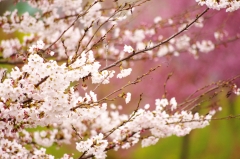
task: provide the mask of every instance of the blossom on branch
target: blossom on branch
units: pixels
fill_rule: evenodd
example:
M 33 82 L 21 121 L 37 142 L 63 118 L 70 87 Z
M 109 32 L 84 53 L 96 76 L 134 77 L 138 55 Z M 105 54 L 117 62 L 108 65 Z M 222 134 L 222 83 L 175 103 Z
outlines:
M 117 78 L 122 78 L 126 77 L 130 75 L 132 71 L 132 68 L 127 68 L 129 69 L 122 69 L 120 73 L 118 75 L 117 73 Z
M 232 1 L 226 0 L 217 0 L 219 1 L 215 0 L 196 0 L 196 2 L 197 2 L 201 5 L 207 5 L 207 7 L 210 7 L 208 8 L 219 10 L 223 8 L 227 8 L 226 11 L 227 12 L 232 12 L 239 9 L 240 7 L 240 1 L 236 0 L 230 0 Z
M 144 96 L 140 94 L 140 100 L 136 102 L 132 90 L 117 97 L 116 93 L 141 82 L 159 67 L 151 68 L 145 73 L 138 76 L 132 67 L 139 60 L 157 60 L 162 57 L 180 56 L 180 54 L 186 52 L 198 57 L 198 53 L 207 53 L 215 49 L 217 44 L 207 38 L 201 39 L 192 39 L 193 34 L 188 32 L 191 26 L 203 28 L 205 19 L 201 17 L 208 12 L 209 8 L 201 12 L 188 17 L 184 15 L 177 16 L 183 19 L 172 18 L 164 19 L 158 16 L 153 20 L 153 24 L 127 28 L 129 20 L 136 8 L 145 4 L 146 0 L 113 2 L 107 8 L 101 0 L 90 1 L 86 3 L 80 0 L 69 3 L 69 0 L 56 1 L 40 0 L 25 1 L 30 7 L 35 8 L 36 13 L 32 15 L 27 12 L 20 15 L 17 10 L 5 12 L 0 18 L 0 25 L 4 33 L 13 33 L 17 31 L 23 33 L 22 41 L 17 38 L 2 40 L 0 44 L 0 53 L 5 61 L 0 61 L 5 64 L 14 65 L 8 73 L 5 68 L 0 70 L 0 158 L 48 158 L 53 159 L 54 157 L 46 152 L 46 147 L 57 145 L 76 143 L 76 150 L 82 153 L 79 159 L 93 158 L 102 159 L 106 158 L 109 150 L 127 149 L 140 142 L 144 147 L 156 144 L 160 139 L 174 135 L 181 136 L 189 134 L 193 129 L 202 128 L 210 124 L 213 116 L 220 108 L 211 107 L 206 115 L 202 115 L 197 112 L 193 113 L 192 109 L 200 105 L 205 94 L 178 104 L 175 97 L 167 98 L 166 87 L 168 78 L 164 84 L 164 95 L 155 100 L 155 105 L 145 104 L 143 110 L 141 101 Z M 225 8 L 229 11 L 237 10 L 240 6 L 238 1 L 203 1 L 195 0 L 201 5 L 206 5 L 210 8 L 217 9 Z M 214 88 L 207 90 L 206 94 L 211 96 L 209 100 L 215 97 L 211 93 L 221 88 L 231 88 L 230 93 L 240 94 L 239 88 L 233 83 L 238 77 L 226 81 L 212 84 Z M 115 90 L 109 88 L 108 84 L 117 79 L 124 81 L 123 77 L 136 76 L 135 80 L 128 82 Z M 129 105 L 132 99 L 131 106 L 137 107 L 129 114 L 122 113 L 121 109 Z M 160 32 L 161 29 L 169 27 L 174 28 L 174 33 L 168 36 Z M 123 97 L 123 105 L 116 104 L 116 98 Z M 61 159 L 68 159 L 73 158 L 66 152 Z M 223 41 L 222 35 L 215 34 L 216 39 Z M 120 66 L 120 72 L 116 75 L 114 69 Z M 130 67 L 123 70 L 122 65 Z M 17 4 L 21 0 L 15 0 Z M 80 86 L 85 89 L 79 90 Z M 144 67 L 148 67 L 147 63 Z M 105 92 L 109 91 L 105 96 Z
M 125 101 L 127 105 L 130 101 L 131 99 L 131 93 L 128 92 L 126 95 Z
M 127 45 L 125 45 L 124 48 L 124 52 L 131 53 L 134 51 L 132 47 Z

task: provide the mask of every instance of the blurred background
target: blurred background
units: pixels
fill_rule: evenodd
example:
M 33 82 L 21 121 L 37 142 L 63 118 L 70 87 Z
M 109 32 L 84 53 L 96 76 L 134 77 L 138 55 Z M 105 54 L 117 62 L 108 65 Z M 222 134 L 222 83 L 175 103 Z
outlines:
M 144 79 L 139 85 L 129 87 L 125 91 L 132 91 L 132 102 L 133 107 L 123 108 L 126 112 L 130 112 L 135 109 L 134 102 L 137 102 L 141 92 L 143 96 L 142 106 L 148 103 L 154 105 L 155 99 L 163 96 L 163 85 L 169 73 L 173 71 L 173 75 L 168 82 L 167 87 L 167 98 L 175 97 L 179 103 L 183 102 L 189 95 L 198 89 L 208 84 L 222 80 L 226 80 L 240 74 L 240 46 L 239 39 L 231 42 L 220 45 L 212 52 L 199 54 L 198 60 L 188 53 L 181 53 L 179 57 L 169 56 L 162 57 L 157 60 L 147 61 L 138 61 L 134 63 L 133 70 L 134 74 L 125 80 L 129 81 L 133 80 L 138 76 L 149 71 L 149 69 L 161 64 L 161 68 L 155 71 Z M 236 119 L 225 120 L 220 120 L 212 121 L 210 125 L 203 129 L 197 129 L 193 131 L 188 135 L 184 137 L 178 137 L 174 136 L 160 140 L 156 145 L 145 148 L 141 148 L 140 144 L 135 145 L 132 149 L 108 152 L 108 159 L 161 159 L 159 158 L 168 159 L 236 159 L 240 158 L 240 121 Z M 196 5 L 195 1 L 184 0 L 180 1 L 168 0 L 152 0 L 137 10 L 137 14 L 133 15 L 133 19 L 130 25 L 132 27 L 142 24 L 148 24 L 153 23 L 154 16 L 160 16 L 164 19 L 177 15 Z M 229 37 L 240 34 L 240 11 L 236 11 L 231 13 L 226 13 L 224 9 L 220 11 L 209 11 L 207 14 L 208 18 L 204 21 L 204 27 L 193 31 L 198 33 L 197 39 L 205 39 L 214 40 L 214 31 L 225 30 Z M 222 93 L 215 99 L 218 105 L 222 106 L 223 110 L 214 117 L 223 117 L 240 114 L 240 98 L 234 95 L 226 99 L 226 94 Z M 1 16 L 7 10 L 18 9 L 20 14 L 26 12 L 32 14 L 36 11 L 23 2 L 13 5 L 11 0 L 0 2 L 0 12 Z M 46 150 L 51 154 L 57 158 L 62 156 L 63 153 L 73 153 L 75 148 L 75 142 L 71 145 L 66 145 L 60 148 L 51 147 Z M 121 87 L 126 81 L 117 80 L 112 82 L 108 89 L 100 89 L 99 93 L 100 97 L 105 95 L 111 90 Z M 16 37 L 22 38 L 23 33 L 4 34 L 0 29 L 0 40 Z M 163 33 L 169 36 L 173 34 L 172 30 L 168 30 Z M 1 67 L 10 69 L 13 66 L 0 64 Z M 240 80 L 236 80 L 236 84 L 240 87 Z M 80 155 L 76 152 L 75 157 Z

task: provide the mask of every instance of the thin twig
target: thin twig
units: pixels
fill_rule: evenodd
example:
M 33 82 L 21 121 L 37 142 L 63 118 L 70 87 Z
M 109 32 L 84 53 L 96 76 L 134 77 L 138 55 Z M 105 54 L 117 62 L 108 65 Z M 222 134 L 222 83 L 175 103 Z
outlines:
M 194 98 L 186 101 L 178 105 L 179 107 L 183 105 L 185 106 L 180 108 L 182 109 L 180 110 L 185 110 L 187 108 L 191 106 L 191 110 L 192 109 L 197 106 L 199 106 L 201 102 L 196 104 L 193 106 L 190 105 L 193 104 L 197 102 L 198 100 L 210 93 L 217 90 L 222 87 L 228 87 L 232 86 L 234 80 L 237 80 L 235 79 L 240 78 L 240 75 L 238 75 L 234 77 L 225 81 L 219 82 L 221 83 L 216 83 L 217 86 L 213 87 L 209 89 L 205 92 L 202 94 L 201 94 Z M 215 93 L 208 99 L 212 99 L 212 97 L 213 97 L 217 94 Z M 209 86 L 213 85 L 214 84 L 210 84 Z M 204 86 L 203 88 L 205 88 Z
M 50 76 L 46 76 L 43 78 L 36 84 L 33 86 L 37 87 L 47 80 Z
M 174 73 L 169 73 L 167 78 L 164 84 L 164 91 L 163 98 L 166 98 L 167 94 L 166 86 L 168 81 L 171 77 L 173 74 Z
M 108 134 L 104 136 L 103 140 L 104 139 L 105 139 L 109 136 L 116 130 L 125 124 L 129 122 L 131 122 L 129 121 L 133 119 L 133 118 L 136 114 L 136 113 L 138 110 L 140 106 L 140 101 L 141 103 L 143 92 L 141 95 L 140 93 L 140 98 L 138 102 L 138 104 L 136 108 L 132 114 L 129 118 L 129 119 L 124 121 L 119 125 L 110 130 Z
M 76 23 L 78 19 L 88 13 L 89 9 L 95 5 L 98 1 L 96 1 L 91 5 L 90 5 L 88 9 L 83 13 L 78 15 L 75 20 L 74 20 L 70 26 L 68 26 L 68 28 L 64 30 L 60 36 L 49 46 L 44 50 L 44 52 L 48 50 L 61 39 L 62 36 L 73 26 L 74 26 L 75 22 Z

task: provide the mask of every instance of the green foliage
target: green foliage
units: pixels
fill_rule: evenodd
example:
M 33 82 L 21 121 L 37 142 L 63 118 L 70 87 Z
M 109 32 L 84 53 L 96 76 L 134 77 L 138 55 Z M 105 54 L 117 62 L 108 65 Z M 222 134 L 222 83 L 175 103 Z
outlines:
M 23 14 L 23 13 L 27 12 L 31 15 L 33 15 L 37 10 L 36 9 L 31 7 L 32 6 L 27 5 L 29 4 L 25 2 L 20 2 L 15 5 L 11 5 L 9 8 L 10 11 L 12 11 L 16 9 L 17 9 L 19 14 Z

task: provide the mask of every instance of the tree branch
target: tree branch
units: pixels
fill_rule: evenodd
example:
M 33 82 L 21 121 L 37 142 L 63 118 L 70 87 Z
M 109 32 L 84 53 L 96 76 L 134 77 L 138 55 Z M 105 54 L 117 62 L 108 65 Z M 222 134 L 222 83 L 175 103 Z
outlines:
M 134 52 L 126 57 L 124 57 L 124 58 L 117 61 L 106 67 L 105 67 L 99 71 L 101 71 L 106 70 L 113 67 L 117 65 L 123 61 L 124 61 L 131 58 L 132 57 L 141 53 L 143 53 L 147 51 L 152 50 L 164 44 L 169 42 L 172 39 L 179 35 L 186 30 L 191 26 L 201 17 L 210 9 L 208 8 L 204 10 L 201 14 L 196 16 L 196 17 L 192 22 L 188 24 L 182 29 L 178 32 L 174 34 L 168 38 L 161 42 L 151 47 L 135 52 Z

